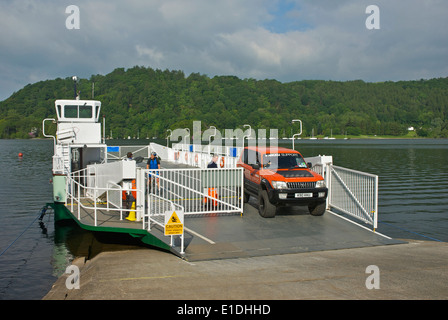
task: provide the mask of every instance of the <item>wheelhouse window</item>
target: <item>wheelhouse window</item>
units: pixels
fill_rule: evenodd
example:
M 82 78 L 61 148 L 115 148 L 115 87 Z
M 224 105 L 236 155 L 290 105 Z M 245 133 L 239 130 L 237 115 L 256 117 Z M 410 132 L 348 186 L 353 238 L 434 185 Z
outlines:
M 79 106 L 79 118 L 92 118 L 92 106 L 88 105 L 83 105 Z
M 64 117 L 67 118 L 78 118 L 78 106 L 76 105 L 65 105 L 64 108 Z
M 92 106 L 90 105 L 79 105 L 81 106 L 75 105 L 65 105 L 64 108 L 64 117 L 67 118 L 92 118 Z

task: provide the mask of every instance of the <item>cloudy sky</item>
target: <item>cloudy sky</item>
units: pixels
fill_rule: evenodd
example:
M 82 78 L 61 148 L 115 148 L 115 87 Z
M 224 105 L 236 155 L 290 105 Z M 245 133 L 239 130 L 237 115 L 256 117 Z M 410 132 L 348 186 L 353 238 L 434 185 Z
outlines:
M 284 82 L 308 79 L 337 80 L 341 81 L 359 79 L 370 82 L 424 79 L 448 76 L 448 0 L 201 0 L 0 0 L 0 102 L 29 83 L 75 75 L 87 79 L 93 74 L 106 74 L 119 67 L 129 68 L 136 65 L 160 69 L 183 70 L 186 75 L 196 72 L 212 77 L 216 75 L 235 75 L 240 78 L 275 79 Z M 67 21 L 72 25 L 75 21 L 73 11 L 65 12 L 69 5 L 76 5 L 79 10 L 79 29 L 67 29 Z M 368 5 L 376 5 L 379 10 L 379 21 L 370 21 L 371 12 L 365 13 Z M 381 29 L 367 29 L 366 20 L 370 23 L 378 23 Z

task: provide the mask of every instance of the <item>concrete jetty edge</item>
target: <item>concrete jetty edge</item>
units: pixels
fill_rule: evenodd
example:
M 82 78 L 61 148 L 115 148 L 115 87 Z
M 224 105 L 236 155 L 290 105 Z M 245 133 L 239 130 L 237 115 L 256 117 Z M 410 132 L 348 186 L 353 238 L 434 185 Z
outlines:
M 63 274 L 55 283 L 43 300 L 272 300 L 310 299 L 315 300 L 351 299 L 372 300 L 395 299 L 402 300 L 417 299 L 446 300 L 448 296 L 448 243 L 405 239 L 408 243 L 379 246 L 240 258 L 188 262 L 168 252 L 154 249 L 140 249 L 112 252 L 103 252 L 86 262 L 84 258 L 75 259 L 72 264 L 80 268 L 79 289 L 67 289 L 66 281 L 70 274 Z M 374 285 L 379 287 L 369 289 Z

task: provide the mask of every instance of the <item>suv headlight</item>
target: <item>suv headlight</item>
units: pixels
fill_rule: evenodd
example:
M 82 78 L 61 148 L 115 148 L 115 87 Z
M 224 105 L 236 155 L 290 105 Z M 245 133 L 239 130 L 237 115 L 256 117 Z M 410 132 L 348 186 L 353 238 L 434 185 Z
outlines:
M 320 180 L 316 182 L 316 188 L 325 188 L 326 186 L 325 182 L 324 180 Z
M 286 189 L 287 187 L 287 183 L 283 181 L 272 181 L 272 186 L 276 189 Z

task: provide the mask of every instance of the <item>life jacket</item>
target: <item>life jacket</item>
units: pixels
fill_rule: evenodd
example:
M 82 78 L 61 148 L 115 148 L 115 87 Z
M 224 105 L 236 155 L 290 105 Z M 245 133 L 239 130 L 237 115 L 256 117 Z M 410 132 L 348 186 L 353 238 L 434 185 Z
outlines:
M 158 169 L 159 160 L 156 158 L 152 159 L 149 159 L 149 169 Z
M 208 195 L 209 197 L 217 199 L 218 197 L 217 189 L 215 188 L 208 188 Z M 212 200 L 209 198 L 205 197 L 203 198 L 203 202 L 205 205 L 208 201 L 209 202 L 215 207 L 217 206 L 217 202 L 216 200 Z
M 132 187 L 133 191 L 131 191 L 132 195 L 134 198 L 135 200 L 137 197 L 136 185 L 136 181 L 134 178 L 132 181 Z M 123 190 L 122 193 L 122 200 L 125 201 L 126 201 L 126 193 L 129 191 Z

